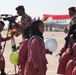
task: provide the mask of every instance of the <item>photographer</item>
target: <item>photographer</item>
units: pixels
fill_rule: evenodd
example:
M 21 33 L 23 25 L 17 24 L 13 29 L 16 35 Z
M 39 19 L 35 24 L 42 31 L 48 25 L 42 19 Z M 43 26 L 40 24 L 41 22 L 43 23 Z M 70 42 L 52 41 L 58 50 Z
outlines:
M 24 41 L 24 33 L 26 26 L 31 24 L 31 20 L 32 21 L 30 16 L 25 13 L 25 11 L 24 6 L 21 5 L 17 7 L 16 8 L 17 13 L 20 17 L 21 15 L 21 24 L 17 24 L 16 22 L 16 26 L 17 36 L 21 34 L 22 34 L 22 38 Z M 18 33 L 19 33 L 19 34 L 18 35 Z

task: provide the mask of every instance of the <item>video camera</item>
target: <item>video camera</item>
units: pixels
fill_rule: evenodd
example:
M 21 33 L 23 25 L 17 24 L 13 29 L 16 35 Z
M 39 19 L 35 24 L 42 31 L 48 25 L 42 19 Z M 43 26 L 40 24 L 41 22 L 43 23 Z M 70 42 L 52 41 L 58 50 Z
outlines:
M 9 29 L 13 29 L 16 25 L 14 24 L 16 24 L 15 20 L 17 19 L 18 15 L 12 16 L 14 15 L 8 14 L 2 14 L 0 15 L 4 18 L 1 18 L 5 21 L 9 21 L 9 26 L 8 27 Z
M 1 16 L 5 16 L 3 18 L 4 21 L 15 22 L 16 18 L 17 20 L 18 15 L 12 16 L 14 15 L 6 14 L 1 14 Z

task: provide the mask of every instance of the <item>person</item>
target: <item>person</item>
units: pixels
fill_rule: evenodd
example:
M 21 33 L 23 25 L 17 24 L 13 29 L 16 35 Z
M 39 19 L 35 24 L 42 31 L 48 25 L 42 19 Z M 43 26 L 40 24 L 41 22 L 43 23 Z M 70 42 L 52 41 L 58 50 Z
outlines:
M 22 34 L 22 39 L 24 40 L 25 39 L 24 36 L 24 31 L 27 25 L 31 25 L 32 20 L 30 16 L 27 14 L 26 15 L 25 9 L 23 5 L 18 5 L 20 6 L 16 7 L 17 14 L 20 16 L 21 16 L 21 24 L 16 23 L 16 26 L 15 26 L 17 30 L 15 31 L 19 32 L 15 35 L 17 36 L 21 34 Z
M 27 44 L 28 46 L 28 41 L 30 37 L 31 32 L 30 31 L 30 26 L 26 26 L 24 34 L 25 40 L 23 40 L 20 44 L 19 50 L 19 54 L 18 61 L 19 59 L 18 64 L 18 68 L 19 66 L 18 71 L 18 75 L 24 75 L 24 70 L 26 63 L 28 59 L 28 51 Z
M 74 40 L 73 39 L 73 33 L 75 29 L 76 31 L 76 24 L 73 24 L 70 28 L 67 36 L 65 40 L 66 40 L 65 44 L 61 50 L 60 51 L 60 60 L 57 71 L 57 74 L 60 74 L 65 75 L 65 71 L 67 63 L 72 57 L 72 51 L 71 53 L 72 49 L 71 51 L 72 47 L 71 45 Z M 65 60 L 65 61 L 64 62 L 64 60 Z
M 5 70 L 5 60 L 3 54 L 1 42 L 4 42 L 8 40 L 12 39 L 12 36 L 11 36 L 4 38 L 2 37 L 1 33 L 3 30 L 5 23 L 2 21 L 0 21 L 0 67 L 1 75 L 6 75 Z
M 71 47 L 71 43 L 73 40 L 72 35 L 74 31 L 76 28 L 76 24 L 73 24 L 72 27 L 71 25 L 67 35 L 64 39 L 65 40 L 65 44 L 64 45 L 60 51 L 60 56 L 65 52 L 67 48 Z
M 64 32 L 67 33 L 68 33 L 69 30 L 71 25 L 76 24 L 76 7 L 70 7 L 68 8 L 69 14 L 71 19 L 67 27 L 64 28 Z
M 72 58 L 68 61 L 66 66 L 65 75 L 76 75 L 76 28 L 73 33 L 73 39 L 74 41 L 72 43 Z
M 52 54 L 52 52 L 45 48 L 44 41 L 43 40 L 44 36 L 43 38 L 44 27 L 44 23 L 40 20 L 38 20 L 34 21 L 31 25 L 31 38 L 29 39 L 28 46 L 28 60 L 26 64 L 25 69 L 24 75 L 46 75 L 47 68 L 47 64 L 48 64 L 47 60 L 45 56 L 45 52 L 46 53 Z

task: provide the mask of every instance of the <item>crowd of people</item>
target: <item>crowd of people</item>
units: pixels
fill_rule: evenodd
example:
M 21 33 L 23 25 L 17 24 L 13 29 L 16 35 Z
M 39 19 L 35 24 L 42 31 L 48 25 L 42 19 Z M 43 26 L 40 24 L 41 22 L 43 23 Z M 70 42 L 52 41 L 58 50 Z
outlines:
M 67 10 L 69 10 L 69 14 L 71 18 L 69 25 L 64 29 L 64 32 L 68 34 L 67 35 L 64 39 L 65 39 L 65 43 L 61 50 L 60 51 L 59 55 L 60 55 L 59 63 L 57 71 L 57 74 L 62 75 L 76 75 L 76 49 L 75 51 L 76 47 L 76 7 L 71 7 Z
M 2 49 L 1 42 L 9 40 L 10 40 L 14 37 L 13 36 L 19 37 L 17 36 L 22 35 L 22 41 L 21 41 L 19 46 L 17 48 L 18 52 L 19 50 L 18 61 L 18 65 L 17 63 L 18 69 L 18 74 L 16 75 L 46 75 L 48 60 L 47 62 L 46 54 L 48 54 L 52 55 L 52 52 L 48 49 L 45 48 L 44 39 L 43 32 L 44 34 L 44 25 L 43 21 L 39 20 L 32 21 L 31 17 L 27 14 L 26 15 L 25 9 L 23 5 L 19 5 L 21 6 L 16 7 L 16 9 L 18 16 L 21 16 L 21 24 L 19 24 L 15 22 L 15 26 L 13 28 L 17 31 L 14 34 L 9 37 L 7 36 L 6 38 L 2 38 L 1 33 L 0 36 L 0 67 L 1 75 L 6 75 L 5 70 L 5 62 Z M 69 14 L 71 18 L 70 25 L 67 26 L 69 27 L 66 27 L 64 31 L 66 33 L 67 31 L 67 36 L 65 38 L 65 44 L 61 50 L 59 54 L 60 56 L 59 63 L 57 71 L 57 74 L 66 75 L 76 75 L 76 57 L 75 59 L 76 55 L 75 56 L 76 52 L 75 49 L 76 45 L 76 9 L 75 7 L 71 7 L 67 10 L 69 10 Z M 0 21 L 0 33 L 3 29 L 4 25 L 5 25 L 3 21 Z

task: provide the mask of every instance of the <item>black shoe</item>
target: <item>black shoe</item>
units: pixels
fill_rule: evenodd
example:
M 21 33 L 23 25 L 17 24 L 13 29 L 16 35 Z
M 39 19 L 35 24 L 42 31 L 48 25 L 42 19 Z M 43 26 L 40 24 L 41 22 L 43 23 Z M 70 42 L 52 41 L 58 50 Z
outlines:
M 6 75 L 6 73 L 2 73 L 1 75 Z

